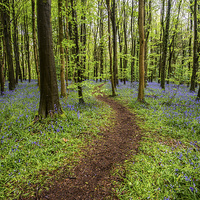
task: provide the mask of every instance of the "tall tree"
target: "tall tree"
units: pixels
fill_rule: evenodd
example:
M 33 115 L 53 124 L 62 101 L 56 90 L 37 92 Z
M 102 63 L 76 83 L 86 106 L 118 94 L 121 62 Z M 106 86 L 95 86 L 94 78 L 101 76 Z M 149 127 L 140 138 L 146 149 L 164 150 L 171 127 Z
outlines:
M 153 1 L 149 0 L 149 5 L 148 3 L 145 7 L 148 9 L 145 9 L 145 28 L 146 26 L 145 31 L 145 86 L 146 88 L 148 77 L 148 63 L 147 59 L 148 55 L 148 43 L 150 31 L 152 18 L 152 7 L 151 9 L 152 5 L 151 7 L 152 2 Z
M 191 68 L 191 63 L 190 58 L 192 54 L 192 31 L 193 27 L 192 14 L 192 5 L 190 2 L 190 5 L 191 11 L 190 11 L 188 19 L 189 21 L 190 26 L 189 27 L 189 57 L 188 68 L 189 72 Z M 190 83 L 188 80 L 188 88 Z
M 38 56 L 37 43 L 36 38 L 36 34 L 35 19 L 35 0 L 32 0 L 32 33 L 33 43 L 34 57 L 36 72 L 38 80 L 38 84 L 40 88 L 40 76 L 39 67 Z
M 78 31 L 77 18 L 75 8 L 74 1 L 76 0 L 71 0 L 72 12 L 72 16 L 74 24 L 75 43 L 76 47 L 76 57 L 77 73 L 78 77 L 77 78 L 78 86 L 78 90 L 79 104 L 84 104 L 83 94 L 82 89 L 81 82 L 82 84 L 82 66 L 80 65 L 79 50 L 79 36 Z
M 55 113 L 60 113 L 62 112 L 61 107 L 59 100 L 58 89 L 55 64 L 53 49 L 52 31 L 51 20 L 51 0 L 44 0 L 46 1 L 37 0 L 37 12 L 38 16 L 37 18 L 38 34 L 39 52 L 41 80 L 40 98 L 39 111 L 39 115 L 45 118 L 49 115 L 51 116 Z
M 114 81 L 112 66 L 112 53 L 111 38 L 110 23 L 111 15 L 110 4 L 110 0 L 106 0 L 107 7 L 108 13 L 108 33 L 109 45 L 109 49 L 110 65 L 110 76 L 112 91 L 112 96 L 116 96 L 115 92 Z
M 134 36 L 134 0 L 132 0 L 132 5 L 131 20 L 131 57 L 132 55 L 131 64 L 131 84 L 134 81 L 135 77 L 134 68 L 135 64 L 135 60 L 136 44 L 136 40 Z
M 8 67 L 9 77 L 8 75 L 9 81 L 9 90 L 14 90 L 15 88 L 15 84 L 14 71 L 13 62 L 12 51 L 11 38 L 10 21 L 10 4 L 9 0 L 3 0 L 3 5 L 1 13 L 2 17 L 3 27 L 4 36 L 6 48 L 6 55 Z
M 112 0 L 113 4 L 112 5 L 112 22 L 113 38 L 113 76 L 114 82 L 114 86 L 115 88 L 118 82 L 117 72 L 118 66 L 117 50 L 117 36 L 116 21 L 116 5 L 115 0 Z
M 160 58 L 159 65 L 159 74 L 158 83 L 160 83 L 161 74 L 162 62 L 162 57 L 163 45 L 164 25 L 164 21 L 165 5 L 165 0 L 162 0 L 162 6 L 161 10 L 160 25 L 161 23 L 160 30 L 160 47 L 159 45 L 160 49 L 160 56 L 159 60 Z
M 66 0 L 65 4 L 66 10 L 66 39 L 68 43 L 69 37 L 69 35 L 68 30 L 69 32 L 68 27 L 68 0 Z M 69 53 L 68 49 L 68 45 L 66 48 L 66 53 L 65 60 L 66 58 L 65 64 L 66 62 L 66 69 L 65 67 L 66 71 L 65 79 L 66 81 L 66 87 L 68 87 L 68 51 Z
M 16 1 L 12 0 L 12 4 L 13 16 L 13 28 L 14 28 L 13 32 L 14 48 L 15 59 L 16 67 L 16 83 L 18 83 L 18 78 L 20 78 L 22 83 L 22 77 L 20 66 L 19 59 L 19 52 L 18 37 L 18 33 L 17 18 L 15 15 L 15 2 Z
M 175 47 L 175 42 L 177 34 L 177 30 L 179 21 L 180 9 L 181 11 L 180 7 L 181 9 L 182 0 L 180 0 L 179 3 L 178 8 L 178 12 L 177 17 L 174 24 L 175 24 L 174 29 L 172 36 L 171 43 L 169 45 L 169 60 L 168 73 L 167 77 L 168 77 L 167 83 L 169 84 L 169 79 L 171 78 L 172 70 L 172 65 L 171 67 L 172 61 L 172 57 L 174 53 Z
M 126 8 L 126 4 L 125 0 L 123 1 L 124 9 L 124 14 L 123 18 L 124 17 L 123 23 L 123 27 L 124 31 L 123 29 L 124 35 L 124 51 L 123 66 L 124 69 L 123 70 L 123 80 L 125 85 L 126 83 L 126 81 L 127 77 L 126 79 L 127 64 L 127 59 L 128 49 L 127 34 L 127 19 Z
M 169 30 L 170 21 L 171 5 L 171 0 L 168 0 L 168 6 L 166 18 L 166 26 L 164 31 L 163 42 L 163 50 L 162 55 L 161 59 L 162 57 L 161 72 L 161 88 L 164 89 L 165 89 L 165 81 L 166 73 L 166 69 L 165 65 L 166 66 L 167 50 L 168 46 Z
M 59 18 L 58 16 L 59 26 L 59 38 L 60 54 L 60 71 L 61 87 L 61 97 L 65 97 L 66 96 L 66 92 L 65 77 L 65 65 L 64 48 L 62 43 L 63 41 L 63 25 L 62 8 L 62 0 L 58 0 L 58 12 Z
M 144 25 L 144 0 L 139 0 L 139 21 L 138 19 L 139 25 L 139 39 L 140 45 L 139 62 L 139 82 L 138 97 L 138 101 L 143 102 L 144 102 L 144 86 L 145 88 L 144 81 L 144 70 L 145 48 L 145 42 Z
M 102 1 L 99 2 L 100 6 L 99 4 L 100 10 L 100 27 L 99 31 L 100 43 L 100 82 L 102 81 L 103 75 L 103 64 L 104 48 L 104 41 L 103 37 L 104 33 L 103 16 L 103 12 Z
M 31 71 L 30 56 L 30 48 L 29 33 L 29 29 L 28 18 L 28 14 L 27 10 L 26 10 L 24 18 L 24 22 L 25 34 L 24 38 L 25 40 L 26 58 L 28 69 L 28 79 L 30 83 L 31 81 Z
M 0 79 L 1 91 L 1 95 L 5 94 L 4 93 L 4 79 L 5 81 L 4 77 L 4 53 L 3 42 L 3 32 L 2 28 L 3 30 L 2 26 L 1 21 L 0 19 L 0 55 L 3 55 L 3 56 L 0 56 Z
M 23 80 L 26 80 L 26 75 L 24 63 L 24 37 L 23 32 L 24 34 L 23 24 L 21 24 L 21 59 L 22 73 Z
M 82 8 L 81 23 L 81 37 L 80 35 L 81 47 L 82 47 L 81 50 L 82 54 L 81 52 L 82 55 L 81 62 L 82 70 L 81 68 L 82 72 L 82 77 L 86 69 L 86 10 L 87 0 L 81 0 Z
M 194 3 L 194 7 L 193 11 L 194 15 L 194 37 L 193 52 L 193 69 L 191 79 L 191 84 L 190 91 L 195 91 L 195 87 L 196 75 L 198 67 L 198 51 L 197 53 L 198 47 L 198 39 L 197 32 L 198 34 L 197 29 L 197 0 L 195 0 Z

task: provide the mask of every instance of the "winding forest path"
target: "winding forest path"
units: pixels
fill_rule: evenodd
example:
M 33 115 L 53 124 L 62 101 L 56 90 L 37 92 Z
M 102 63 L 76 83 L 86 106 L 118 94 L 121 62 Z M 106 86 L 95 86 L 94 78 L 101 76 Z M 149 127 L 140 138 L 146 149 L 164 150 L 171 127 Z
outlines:
M 118 199 L 112 192 L 112 188 L 114 188 L 111 181 L 116 179 L 112 176 L 110 172 L 116 164 L 122 163 L 131 155 L 137 152 L 138 144 L 141 138 L 141 132 L 138 126 L 136 125 L 135 120 L 136 117 L 128 109 L 112 99 L 108 97 L 103 95 L 104 96 L 96 96 L 97 99 L 106 103 L 113 109 L 115 114 L 114 119 L 114 126 L 107 129 L 102 132 L 103 138 L 99 140 L 95 140 L 87 147 L 85 155 L 81 160 L 77 167 L 75 168 L 74 175 L 75 178 L 66 178 L 62 181 L 58 181 L 53 184 L 48 192 L 45 192 L 39 197 L 36 199 L 45 200 L 47 199 L 52 200 L 96 200 L 107 199 L 111 200 Z

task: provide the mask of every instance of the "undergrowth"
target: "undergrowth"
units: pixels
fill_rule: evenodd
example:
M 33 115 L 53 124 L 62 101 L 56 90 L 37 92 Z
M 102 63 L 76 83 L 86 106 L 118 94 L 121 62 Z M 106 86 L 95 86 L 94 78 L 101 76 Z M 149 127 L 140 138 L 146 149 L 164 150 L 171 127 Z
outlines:
M 0 96 L 0 155 L 1 159 L 0 164 L 0 199 L 17 199 L 21 197 L 30 197 L 34 196 L 36 191 L 40 192 L 44 189 L 49 189 L 45 186 L 47 181 L 52 178 L 52 172 L 56 170 L 58 174 L 61 166 L 65 166 L 66 173 L 71 173 L 72 169 L 81 155 L 80 147 L 84 146 L 86 142 L 95 137 L 99 137 L 98 134 L 100 127 L 109 123 L 109 119 L 110 110 L 109 106 L 97 101 L 92 94 L 95 84 L 92 82 L 86 82 L 84 86 L 84 95 L 85 105 L 78 105 L 77 91 L 71 85 L 71 90 L 67 99 L 63 97 L 60 101 L 64 114 L 60 116 L 56 116 L 54 119 L 50 118 L 34 123 L 34 117 L 37 113 L 39 105 L 39 90 L 35 81 L 28 83 L 29 82 L 19 83 L 15 91 L 11 92 L 7 91 L 3 96 Z
M 117 88 L 117 100 L 129 107 L 132 111 L 136 113 L 138 117 L 138 123 L 144 132 L 144 136 L 139 148 L 139 153 L 135 155 L 122 166 L 115 170 L 114 174 L 121 177 L 122 182 L 115 182 L 115 191 L 120 199 L 126 200 L 151 199 L 159 199 L 167 200 L 171 199 L 190 200 L 200 199 L 200 113 L 200 102 L 195 100 L 198 93 L 191 93 L 187 91 L 190 89 L 183 85 L 178 86 L 173 84 L 167 85 L 165 91 L 160 88 L 159 84 L 150 82 L 145 90 L 145 100 L 148 104 L 142 104 L 137 102 L 138 84 L 127 82 L 127 85 L 120 84 Z M 106 87 L 110 93 L 110 85 L 107 84 Z

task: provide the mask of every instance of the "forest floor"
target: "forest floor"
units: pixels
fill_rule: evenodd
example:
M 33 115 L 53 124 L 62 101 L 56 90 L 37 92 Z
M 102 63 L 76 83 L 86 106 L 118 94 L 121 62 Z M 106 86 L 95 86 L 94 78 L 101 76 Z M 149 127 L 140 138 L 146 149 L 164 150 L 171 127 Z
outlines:
M 84 154 L 77 166 L 73 169 L 73 173 L 70 175 L 64 172 L 65 170 L 63 169 L 63 173 L 59 175 L 59 179 L 49 182 L 51 188 L 47 191 L 44 191 L 39 195 L 36 194 L 36 199 L 44 200 L 47 199 L 51 200 L 60 199 L 58 200 L 65 199 L 69 200 L 88 199 L 96 200 L 105 199 L 118 199 L 114 192 L 114 181 L 121 181 L 118 177 L 113 175 L 112 172 L 118 164 L 122 164 L 126 160 L 132 155 L 137 153 L 137 151 L 142 135 L 140 128 L 135 124 L 136 116 L 132 113 L 125 107 L 120 104 L 111 98 L 104 95 L 100 95 L 95 98 L 100 101 L 104 102 L 110 106 L 114 110 L 114 115 L 111 120 L 113 121 L 113 125 L 106 129 L 102 129 L 100 135 L 102 136 L 101 139 L 97 139 L 87 144 L 83 150 Z

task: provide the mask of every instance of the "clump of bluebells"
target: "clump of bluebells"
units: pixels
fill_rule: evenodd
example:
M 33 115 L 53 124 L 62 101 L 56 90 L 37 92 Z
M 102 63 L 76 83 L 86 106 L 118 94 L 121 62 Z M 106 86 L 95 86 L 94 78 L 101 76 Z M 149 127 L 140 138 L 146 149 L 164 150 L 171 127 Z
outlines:
M 200 199 L 200 178 L 200 123 L 200 102 L 196 101 L 197 93 L 190 93 L 188 87 L 184 85 L 178 85 L 172 84 L 166 85 L 166 89 L 165 91 L 161 89 L 159 83 L 148 83 L 147 87 L 145 90 L 145 99 L 148 104 L 141 104 L 137 102 L 138 87 L 138 83 L 134 82 L 134 83 L 127 82 L 125 86 L 121 82 L 117 88 L 118 95 L 116 99 L 127 103 L 137 114 L 139 118 L 142 118 L 143 122 L 141 126 L 146 132 L 146 136 L 140 146 L 140 153 L 133 157 L 134 162 L 128 162 L 125 164 L 126 168 L 126 178 L 124 178 L 124 183 L 118 185 L 117 193 L 121 199 L 191 199 Z
M 0 97 L 0 174 L 0 199 L 18 199 L 21 195 L 21 197 L 34 195 L 37 187 L 43 188 L 42 187 L 47 179 L 51 177 L 50 175 L 52 170 L 58 169 L 67 163 L 69 170 L 71 166 L 69 161 L 75 158 L 75 153 L 77 158 L 82 155 L 79 147 L 84 145 L 84 139 L 96 136 L 99 131 L 99 127 L 108 123 L 110 108 L 105 105 L 103 107 L 101 102 L 97 102 L 95 98 L 88 94 L 93 92 L 85 86 L 84 92 L 88 92 L 85 96 L 85 105 L 79 105 L 76 91 L 70 91 L 68 98 L 61 98 L 60 101 L 64 114 L 53 119 L 49 118 L 34 123 L 34 118 L 37 113 L 39 106 L 39 90 L 36 81 L 32 81 L 31 83 L 25 82 L 18 84 L 17 89 L 11 92 L 6 90 L 5 94 Z

